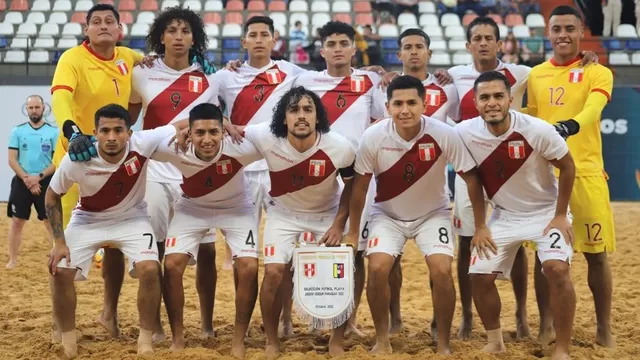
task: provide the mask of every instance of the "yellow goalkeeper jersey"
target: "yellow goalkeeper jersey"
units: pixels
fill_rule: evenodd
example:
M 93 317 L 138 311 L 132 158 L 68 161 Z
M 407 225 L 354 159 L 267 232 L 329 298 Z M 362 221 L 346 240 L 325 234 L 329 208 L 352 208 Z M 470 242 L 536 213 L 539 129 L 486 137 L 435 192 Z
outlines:
M 545 62 L 533 68 L 529 75 L 527 95 L 527 113 L 553 124 L 563 120 L 574 119 L 580 124 L 580 132 L 566 140 L 576 165 L 576 176 L 602 175 L 604 170 L 602 151 L 602 140 L 600 130 L 600 123 L 602 111 L 611 98 L 613 83 L 613 75 L 609 69 L 599 64 L 580 67 L 580 58 L 577 58 L 565 65 L 559 64 L 553 59 Z
M 54 75 L 51 89 L 52 97 L 52 108 L 56 122 L 61 131 L 65 120 L 73 120 L 79 127 L 84 134 L 92 135 L 94 130 L 94 117 L 97 110 L 108 104 L 115 103 L 127 108 L 131 91 L 131 78 L 134 64 L 142 60 L 142 55 L 126 47 L 116 47 L 112 59 L 105 59 L 93 51 L 87 42 L 65 51 L 58 62 Z M 66 153 L 67 145 L 67 139 L 63 136 L 59 136 L 55 152 L 54 163 L 58 164 Z

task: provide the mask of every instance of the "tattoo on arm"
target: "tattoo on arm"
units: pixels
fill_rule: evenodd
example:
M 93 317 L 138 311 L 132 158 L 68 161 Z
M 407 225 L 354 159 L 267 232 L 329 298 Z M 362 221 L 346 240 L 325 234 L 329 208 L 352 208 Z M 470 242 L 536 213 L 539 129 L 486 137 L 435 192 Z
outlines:
M 61 198 L 57 195 L 54 204 L 46 204 L 46 214 L 51 227 L 53 231 L 54 239 L 56 239 L 64 237 L 63 225 L 62 220 L 62 213 Z

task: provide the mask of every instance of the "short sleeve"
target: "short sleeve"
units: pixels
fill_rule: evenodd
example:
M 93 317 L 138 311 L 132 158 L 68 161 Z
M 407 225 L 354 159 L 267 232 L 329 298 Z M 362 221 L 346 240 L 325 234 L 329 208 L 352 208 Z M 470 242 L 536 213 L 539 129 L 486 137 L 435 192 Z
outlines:
M 68 154 L 66 154 L 61 161 L 59 166 L 57 167 L 51 180 L 49 186 L 54 192 L 60 195 L 64 194 L 78 181 L 73 177 L 75 168 L 83 165 L 75 163 L 71 161 Z
M 550 161 L 558 160 L 565 156 L 569 151 L 568 146 L 563 138 L 559 134 L 553 126 L 539 119 L 540 124 L 536 124 L 537 130 L 533 132 L 534 136 L 530 139 L 532 147 L 542 155 L 546 159 Z
M 225 146 L 236 146 L 239 157 L 240 162 L 245 166 L 249 165 L 249 164 L 264 158 L 260 151 L 257 148 L 251 141 L 244 141 L 240 144 L 235 145 L 228 134 L 225 138 Z
M 458 108 L 459 100 L 459 96 L 457 90 L 453 84 L 449 84 L 444 87 L 444 90 L 447 96 L 447 101 L 449 102 L 449 106 L 447 110 L 447 116 L 453 120 L 459 119 L 459 106 Z
M 131 151 L 135 151 L 139 152 L 144 156 L 148 158 L 152 156 L 159 146 L 170 137 L 176 135 L 176 127 L 170 124 L 156 128 L 157 129 L 138 131 L 131 136 Z
M 386 97 L 383 90 L 380 86 L 376 86 L 372 96 L 371 111 L 371 117 L 373 121 L 388 117 L 388 115 L 385 104 L 386 104 Z
M 593 76 L 591 80 L 591 92 L 598 92 L 603 94 L 607 98 L 607 102 L 610 102 L 613 85 L 613 76 L 611 70 L 601 65 L 596 65 L 592 71 Z
M 270 123 L 266 122 L 259 124 L 253 125 L 249 125 L 244 128 L 243 136 L 247 139 L 262 153 L 265 149 L 267 147 L 268 139 L 273 137 L 270 130 Z
M 366 130 L 360 143 L 355 155 L 355 172 L 361 175 L 374 174 L 375 167 L 376 153 L 376 145 L 373 136 L 370 136 L 374 133 L 370 130 L 374 128 L 370 128 Z
M 18 128 L 16 127 L 14 128 L 13 128 L 9 137 L 9 143 L 8 148 L 11 149 L 18 150 L 19 148 L 19 143 Z
M 215 105 L 220 107 L 220 102 L 219 98 L 220 92 L 220 87 L 222 83 L 222 77 L 220 76 L 220 72 L 206 76 L 209 83 L 209 90 L 211 91 L 211 95 L 207 102 Z
M 466 147 L 459 133 L 453 128 L 447 126 L 444 141 L 443 151 L 447 153 L 445 153 L 446 158 L 453 168 L 456 173 L 465 173 L 471 170 L 477 166 L 476 162 Z
M 60 58 L 56 66 L 53 78 L 51 90 L 52 95 L 56 90 L 66 90 L 72 93 L 74 92 L 77 86 L 77 81 L 78 75 L 73 62 L 73 55 L 70 48 Z

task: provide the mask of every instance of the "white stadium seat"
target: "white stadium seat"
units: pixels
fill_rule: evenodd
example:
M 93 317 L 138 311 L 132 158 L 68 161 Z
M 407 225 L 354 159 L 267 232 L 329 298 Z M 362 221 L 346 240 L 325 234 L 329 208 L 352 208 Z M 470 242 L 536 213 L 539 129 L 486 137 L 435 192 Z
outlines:
M 298 0 L 294 0 L 289 3 L 289 11 L 292 12 L 307 12 L 309 11 L 308 4 L 306 1 Z
M 545 28 L 545 20 L 543 16 L 543 15 L 537 13 L 533 13 L 528 15 L 527 15 L 525 23 L 531 28 Z
M 449 26 L 445 28 L 444 32 L 444 36 L 447 38 L 466 38 L 466 34 L 465 29 L 461 26 L 457 25 L 459 26 Z
M 320 0 L 316 1 L 311 2 L 311 12 L 316 13 L 321 12 L 325 12 L 327 13 L 331 11 L 330 6 L 328 2 L 324 0 Z
M 49 52 L 45 50 L 37 50 L 35 51 L 31 51 L 29 55 L 28 62 L 31 63 L 46 63 L 50 62 Z
M 14 28 L 13 24 L 2 22 L 4 23 L 0 23 L 0 35 L 14 35 Z
M 51 5 L 49 0 L 35 0 L 32 5 L 31 10 L 32 11 L 50 11 L 51 9 Z
M 32 36 L 37 35 L 37 27 L 35 24 L 29 23 L 24 23 L 19 26 L 16 32 L 17 37 L 18 36 L 22 35 L 27 36 Z
M 67 12 L 72 11 L 72 5 L 70 0 L 55 0 L 52 10 L 55 11 L 63 11 Z
M 509 33 L 509 29 L 506 25 L 502 24 L 498 24 L 500 39 L 503 40 L 507 37 Z
M 430 63 L 431 65 L 442 66 L 449 66 L 451 63 L 450 55 L 448 53 L 444 52 L 434 52 L 431 57 Z
M 410 24 L 412 25 L 405 25 L 401 27 L 400 32 L 401 34 L 405 31 L 409 29 L 420 29 L 419 25 L 415 24 Z
M 611 52 L 609 55 L 609 64 L 612 65 L 631 65 L 631 62 L 629 56 L 626 52 Z
M 314 13 L 312 16 L 311 20 L 311 24 L 314 25 L 318 25 L 322 26 L 327 23 L 331 21 L 331 16 L 327 13 Z
M 80 12 L 86 12 L 92 8 L 94 4 L 93 1 L 89 0 L 78 0 L 75 5 L 75 11 Z
M 11 43 L 10 47 L 14 49 L 18 49 L 29 48 L 31 44 L 32 43 L 30 38 L 26 37 L 14 37 Z
M 285 13 L 279 12 L 274 12 L 269 14 L 269 16 L 273 21 L 275 26 L 276 25 L 287 25 L 287 16 Z
M 517 25 L 512 28 L 512 32 L 515 38 L 519 39 L 530 38 L 530 30 L 528 26 L 526 25 Z
M 147 35 L 150 27 L 150 24 L 142 23 L 137 23 L 132 25 L 130 33 L 129 36 L 143 37 Z
M 274 31 L 278 31 L 281 36 L 285 36 L 283 35 L 286 34 L 286 25 L 282 24 L 275 24 L 274 22 Z
M 171 7 L 173 7 L 180 6 L 180 2 L 177 0 L 164 0 L 161 5 L 161 10 L 163 11 L 168 8 Z
M 204 11 L 210 12 L 211 11 L 222 11 L 224 8 L 222 1 L 218 0 L 209 0 L 205 2 L 204 7 Z
M 81 24 L 76 23 L 69 23 L 65 24 L 62 30 L 62 33 L 63 37 L 66 36 L 79 36 L 83 33 Z
M 242 36 L 242 26 L 238 24 L 225 24 L 222 29 L 222 36 L 225 37 L 238 37 Z
M 418 25 L 418 22 L 414 14 L 410 13 L 403 13 L 398 16 L 397 21 L 397 26 L 414 25 Z
M 467 52 L 457 52 L 453 54 L 452 65 L 466 65 L 472 63 L 473 61 L 472 55 Z
M 443 40 L 432 40 L 430 45 L 429 48 L 430 50 L 435 51 L 447 51 L 447 42 Z
M 149 24 L 153 23 L 155 16 L 154 12 L 148 11 L 142 11 L 138 13 L 138 14 L 136 23 L 140 23 Z
M 623 24 L 619 25 L 615 32 L 615 36 L 617 37 L 626 38 L 637 38 L 638 36 L 634 25 L 626 24 Z
M 25 23 L 29 23 L 38 25 L 43 24 L 46 22 L 46 21 L 44 13 L 37 11 L 33 12 L 32 10 L 27 16 Z
M 442 28 L 438 25 L 437 26 L 433 25 L 431 26 L 427 26 L 423 27 L 423 30 L 430 38 L 435 39 L 440 39 L 444 36 Z
M 214 24 L 206 24 L 205 31 L 208 37 L 215 37 L 219 36 L 219 32 L 220 33 L 218 25 Z
M 183 7 L 189 9 L 193 11 L 198 12 L 202 11 L 202 2 L 201 2 L 198 0 L 186 0 L 183 5 Z
M 434 26 L 440 26 L 438 16 L 434 14 L 422 14 L 419 20 L 419 24 L 424 27 L 427 26 L 431 27 Z
M 351 4 L 349 1 L 343 0 L 336 0 L 332 2 L 332 7 L 331 11 L 336 13 L 351 12 Z
M 48 37 L 54 36 L 58 36 L 60 31 L 59 26 L 58 24 L 52 23 L 46 23 L 40 26 L 39 36 L 50 36 Z
M 48 23 L 53 23 L 61 25 L 59 24 L 64 24 L 68 23 L 68 18 L 66 14 L 67 13 L 59 12 L 52 12 L 49 17 Z
M 55 47 L 55 41 L 53 38 L 49 37 L 37 37 L 33 45 L 33 48 L 47 49 L 51 49 Z
M 640 52 L 635 52 L 632 54 L 631 63 L 634 65 L 640 65 Z
M 422 1 L 418 3 L 419 9 L 419 13 L 423 14 L 426 13 L 436 13 L 436 9 L 435 4 L 431 1 Z
M 74 47 L 78 45 L 78 40 L 74 37 L 64 37 L 60 39 L 59 40 L 57 46 L 58 48 L 62 49 L 66 49 Z
M 382 37 L 397 37 L 399 36 L 398 29 L 395 25 L 391 24 L 381 24 L 378 30 L 378 34 Z
M 451 51 L 466 51 L 466 40 L 450 40 L 448 46 Z
M 218 48 L 218 40 L 215 38 L 209 38 L 208 49 L 213 50 L 219 49 Z
M 442 27 L 453 26 L 461 26 L 460 18 L 459 18 L 457 14 L 450 13 L 446 13 L 444 14 L 443 14 L 440 20 L 440 24 Z
M 5 64 L 6 63 L 23 63 L 27 60 L 26 59 L 24 51 L 20 50 L 11 50 L 6 52 L 4 59 Z
M 121 24 L 123 31 L 122 30 L 123 36 L 128 36 L 129 34 L 129 29 L 127 24 Z
M 22 13 L 18 12 L 9 12 L 5 14 L 4 23 L 15 24 L 13 25 L 21 24 L 25 21 L 24 20 Z

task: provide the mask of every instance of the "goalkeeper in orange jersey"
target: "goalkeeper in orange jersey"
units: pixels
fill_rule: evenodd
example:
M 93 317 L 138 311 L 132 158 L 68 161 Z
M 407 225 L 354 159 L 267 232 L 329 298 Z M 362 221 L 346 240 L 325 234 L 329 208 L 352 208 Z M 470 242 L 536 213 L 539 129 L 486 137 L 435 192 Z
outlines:
M 583 35 L 583 23 L 579 12 L 571 6 L 559 6 L 550 13 L 548 36 L 553 48 L 553 58 L 533 68 L 529 76 L 527 112 L 531 115 L 544 119 L 554 125 L 559 133 L 566 139 L 576 165 L 576 177 L 570 203 L 575 237 L 574 250 L 584 253 L 588 266 L 588 284 L 594 298 L 597 322 L 596 343 L 606 347 L 612 347 L 616 344 L 611 332 L 610 318 L 612 297 L 612 274 L 606 253 L 615 251 L 615 232 L 606 173 L 604 169 L 600 128 L 601 113 L 610 100 L 613 84 L 612 71 L 599 64 L 581 67 L 579 56 L 580 40 Z M 549 304 L 549 292 L 553 293 L 555 289 L 549 287 L 540 270 L 539 260 L 536 264 L 535 286 L 541 318 L 539 341 L 548 343 L 554 340 L 556 331 L 560 334 L 561 329 L 553 329 L 551 311 L 560 311 L 560 307 Z M 552 251 L 555 249 L 537 249 L 537 251 Z

